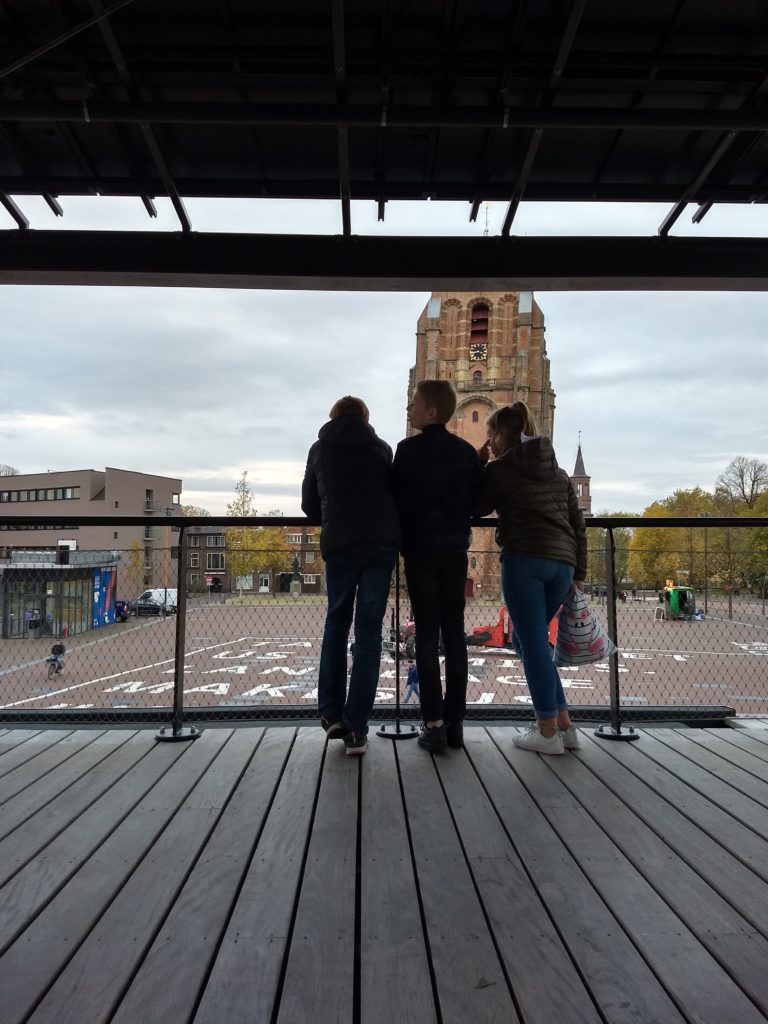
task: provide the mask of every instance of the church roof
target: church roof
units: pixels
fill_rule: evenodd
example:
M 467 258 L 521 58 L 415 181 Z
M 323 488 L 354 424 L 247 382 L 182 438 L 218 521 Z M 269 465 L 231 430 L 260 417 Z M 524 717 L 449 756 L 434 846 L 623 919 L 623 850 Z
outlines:
M 581 447 L 579 443 L 575 467 L 571 477 L 588 477 L 584 465 Z

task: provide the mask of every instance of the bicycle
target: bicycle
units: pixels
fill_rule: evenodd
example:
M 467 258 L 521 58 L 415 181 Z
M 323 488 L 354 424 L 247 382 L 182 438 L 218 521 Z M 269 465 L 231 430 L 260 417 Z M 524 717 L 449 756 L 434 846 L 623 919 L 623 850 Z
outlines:
M 55 675 L 60 675 L 63 673 L 64 663 L 62 658 L 55 656 L 49 656 L 46 660 L 48 667 L 47 673 L 50 680 Z

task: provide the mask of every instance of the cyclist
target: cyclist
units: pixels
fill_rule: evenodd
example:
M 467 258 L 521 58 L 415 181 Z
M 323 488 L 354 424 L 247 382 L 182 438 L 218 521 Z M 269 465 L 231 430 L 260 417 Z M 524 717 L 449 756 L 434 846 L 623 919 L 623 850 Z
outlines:
M 63 670 L 64 664 L 64 655 L 66 652 L 66 648 L 61 640 L 57 640 L 51 648 L 51 656 L 50 660 L 55 664 L 56 670 L 59 674 Z

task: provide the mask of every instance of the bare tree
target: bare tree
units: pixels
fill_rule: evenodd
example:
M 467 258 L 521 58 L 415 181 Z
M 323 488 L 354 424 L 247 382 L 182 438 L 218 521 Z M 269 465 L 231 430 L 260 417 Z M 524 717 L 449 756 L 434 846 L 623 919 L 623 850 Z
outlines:
M 19 471 L 17 468 L 7 464 L 0 463 L 0 476 L 14 476 L 19 475 Z
M 761 494 L 768 489 L 768 464 L 760 459 L 740 456 L 732 461 L 718 479 L 716 485 L 716 490 L 732 504 L 742 504 L 751 510 Z
M 182 515 L 186 517 L 210 517 L 211 513 L 205 508 L 192 504 L 187 505 L 181 505 L 180 510 Z

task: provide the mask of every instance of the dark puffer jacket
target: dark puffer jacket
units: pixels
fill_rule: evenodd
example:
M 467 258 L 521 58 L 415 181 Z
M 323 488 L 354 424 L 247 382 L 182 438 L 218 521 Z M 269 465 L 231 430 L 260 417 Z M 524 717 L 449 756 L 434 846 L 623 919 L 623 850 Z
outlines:
M 551 443 L 546 437 L 538 437 L 524 443 L 518 442 L 485 467 L 473 510 L 475 514 L 485 516 L 496 510 L 500 520 L 496 532 L 496 539 L 504 554 L 520 554 L 560 561 L 575 567 L 574 579 L 583 580 L 586 574 L 587 545 L 584 518 L 568 474 L 558 466 Z
M 400 512 L 404 551 L 433 547 L 468 549 L 470 542 L 470 519 L 473 499 L 481 470 L 475 449 L 464 440 L 451 433 L 441 423 L 425 426 L 421 433 L 402 440 L 396 450 L 393 469 L 395 495 Z
M 302 489 L 302 509 L 312 523 L 321 523 L 321 552 L 323 556 L 353 544 L 369 542 L 390 543 L 399 546 L 400 536 L 398 514 L 391 488 L 392 451 L 361 415 L 344 414 L 326 423 L 319 431 L 318 440 L 310 448 Z

